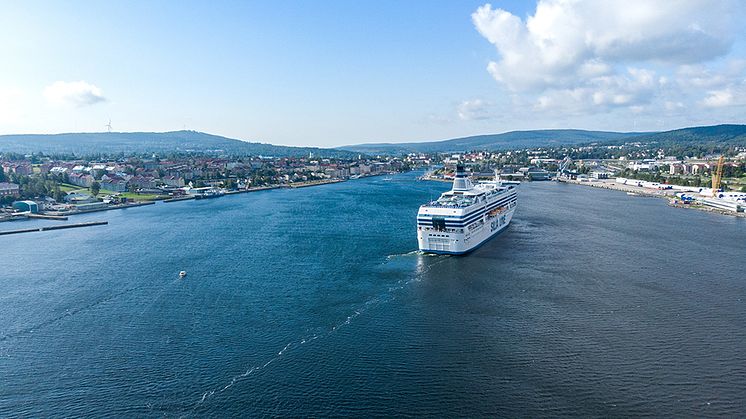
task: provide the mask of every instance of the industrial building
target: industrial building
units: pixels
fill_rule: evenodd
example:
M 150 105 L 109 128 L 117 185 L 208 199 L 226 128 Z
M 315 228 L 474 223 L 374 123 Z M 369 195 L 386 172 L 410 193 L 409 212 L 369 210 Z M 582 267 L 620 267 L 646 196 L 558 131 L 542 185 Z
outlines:
M 25 200 L 23 201 L 17 201 L 12 203 L 12 207 L 19 212 L 28 212 L 34 214 L 38 214 L 39 210 L 38 204 L 33 201 Z

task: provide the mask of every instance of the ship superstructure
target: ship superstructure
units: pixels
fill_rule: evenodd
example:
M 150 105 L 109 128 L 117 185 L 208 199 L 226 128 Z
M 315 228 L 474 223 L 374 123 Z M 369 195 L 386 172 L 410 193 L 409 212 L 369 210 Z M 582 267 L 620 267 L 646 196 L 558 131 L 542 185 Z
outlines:
M 429 253 L 462 255 L 470 252 L 501 232 L 509 225 L 517 204 L 517 193 L 515 184 L 505 185 L 498 181 L 486 181 L 473 184 L 466 174 L 462 165 L 457 165 L 452 189 L 444 193 L 436 200 L 421 206 L 417 216 L 419 250 Z

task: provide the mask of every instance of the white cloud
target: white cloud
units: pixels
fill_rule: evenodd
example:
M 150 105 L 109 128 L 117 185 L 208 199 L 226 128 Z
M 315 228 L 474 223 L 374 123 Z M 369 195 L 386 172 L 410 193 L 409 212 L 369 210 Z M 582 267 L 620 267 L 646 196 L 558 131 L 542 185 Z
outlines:
M 490 104 L 480 99 L 475 99 L 471 100 L 466 100 L 461 102 L 458 107 L 457 111 L 459 119 L 467 121 L 472 120 L 481 120 L 490 119 L 491 115 L 489 109 Z
M 739 84 L 733 83 L 722 89 L 708 91 L 707 94 L 701 103 L 706 107 L 711 108 L 734 107 L 739 107 L 746 106 L 746 78 Z
M 678 101 L 665 101 L 664 106 L 667 111 L 672 112 L 680 110 L 685 108 L 685 106 L 682 102 Z
M 44 89 L 44 95 L 49 103 L 56 106 L 65 105 L 70 105 L 80 107 L 92 105 L 107 100 L 102 94 L 101 89 L 94 85 L 83 81 L 67 82 L 61 81 L 57 81 Z
M 734 95 L 730 89 L 724 89 L 722 90 L 717 90 L 709 92 L 707 97 L 703 101 L 703 105 L 710 107 L 720 107 L 732 105 L 734 100 Z
M 727 89 L 744 80 L 746 65 L 742 60 L 727 59 L 735 39 L 737 16 L 743 15 L 745 3 L 732 0 L 678 0 L 674 2 L 658 2 L 646 0 L 539 0 L 533 14 L 524 19 L 488 4 L 478 8 L 472 15 L 472 20 L 478 32 L 496 47 L 500 59 L 488 63 L 487 71 L 508 91 L 533 103 L 533 110 L 575 114 L 606 112 L 622 108 L 632 113 L 640 113 L 653 105 L 670 111 L 687 108 L 684 90 L 699 89 L 699 104 L 707 106 L 727 106 L 737 102 L 726 98 Z M 720 69 L 708 65 L 712 62 L 720 62 Z M 711 92 L 705 100 L 700 100 L 707 92 Z

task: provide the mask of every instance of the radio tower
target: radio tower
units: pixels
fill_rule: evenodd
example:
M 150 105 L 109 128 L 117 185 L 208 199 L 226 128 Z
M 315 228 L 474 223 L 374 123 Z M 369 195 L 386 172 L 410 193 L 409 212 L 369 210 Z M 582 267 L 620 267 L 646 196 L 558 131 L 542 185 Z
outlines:
M 110 134 L 112 130 L 111 120 L 110 118 L 108 124 L 105 125 L 105 126 Z

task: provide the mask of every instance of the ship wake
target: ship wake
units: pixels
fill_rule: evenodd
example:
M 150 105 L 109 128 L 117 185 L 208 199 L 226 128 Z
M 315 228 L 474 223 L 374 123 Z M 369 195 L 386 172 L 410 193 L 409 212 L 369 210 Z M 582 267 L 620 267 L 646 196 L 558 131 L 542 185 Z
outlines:
M 320 333 L 312 333 L 298 338 L 289 342 L 274 355 L 262 362 L 249 367 L 241 373 L 234 376 L 224 384 L 216 388 L 204 392 L 200 397 L 194 408 L 195 409 L 213 397 L 228 390 L 236 384 L 247 379 L 268 367 L 275 362 L 297 350 L 301 347 L 319 339 L 327 338 L 341 329 L 349 325 L 357 318 L 372 309 L 396 299 L 396 293 L 411 284 L 420 281 L 421 277 L 447 258 L 441 258 L 429 264 L 425 267 L 419 266 L 417 270 L 412 277 L 398 281 L 379 294 L 370 298 L 351 311 L 347 316 L 331 327 Z M 391 255 L 387 257 L 387 261 L 393 258 L 411 256 L 430 256 L 418 251 L 414 251 L 399 255 Z

